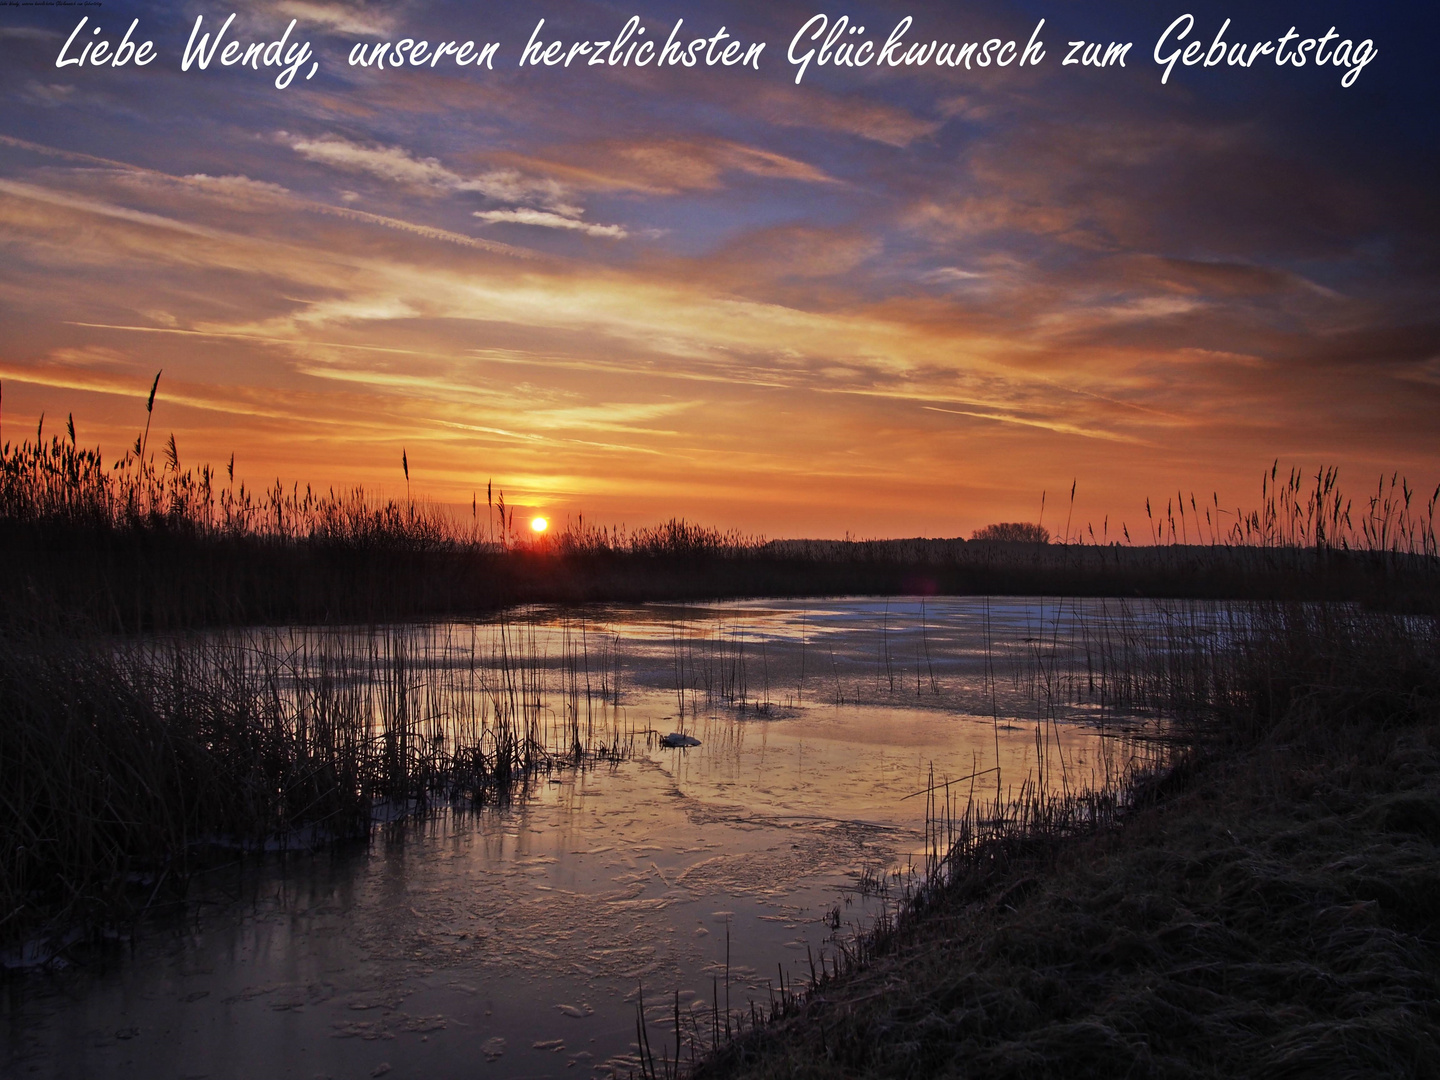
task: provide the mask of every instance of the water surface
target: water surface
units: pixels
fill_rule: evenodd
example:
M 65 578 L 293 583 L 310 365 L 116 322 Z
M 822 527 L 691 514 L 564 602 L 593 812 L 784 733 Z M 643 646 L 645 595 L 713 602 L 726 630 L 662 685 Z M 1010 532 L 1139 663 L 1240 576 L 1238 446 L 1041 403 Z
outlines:
M 1213 611 L 1116 602 L 905 598 L 528 611 L 504 620 L 392 629 L 376 649 L 408 649 L 429 720 L 459 724 L 460 686 L 519 687 L 548 741 L 562 749 L 580 726 L 588 738 L 624 742 L 624 759 L 550 772 L 506 805 L 448 809 L 379 826 L 368 844 L 247 859 L 203 876 L 183 913 L 155 921 L 109 952 L 77 954 L 67 969 L 9 979 L 3 988 L 6 1071 L 21 1075 L 149 1077 L 486 1077 L 627 1075 L 635 1065 L 637 1001 L 643 993 L 652 1048 L 673 1054 L 677 1001 L 684 1044 L 709 1035 L 717 1008 L 737 1015 L 834 956 L 834 939 L 868 923 L 885 901 L 868 888 L 924 861 L 927 789 L 956 802 L 1013 791 L 1026 780 L 1069 791 L 1103 783 L 1154 750 L 1152 722 L 1115 692 L 1124 666 L 1152 662 L 1169 635 L 1216 632 Z M 355 632 L 294 629 L 270 641 L 309 642 Z M 683 730 L 701 745 L 663 749 L 658 736 Z

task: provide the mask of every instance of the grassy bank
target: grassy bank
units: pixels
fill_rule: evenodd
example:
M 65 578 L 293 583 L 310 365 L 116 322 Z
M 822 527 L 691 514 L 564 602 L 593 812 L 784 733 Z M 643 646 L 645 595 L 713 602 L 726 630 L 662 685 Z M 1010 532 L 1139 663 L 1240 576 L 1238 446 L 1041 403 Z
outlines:
M 1116 824 L 1085 837 L 1065 836 L 1043 822 L 971 830 L 945 862 L 938 880 L 890 924 L 855 945 L 850 969 L 824 977 L 771 1024 L 732 1043 L 699 1070 L 707 1076 L 1427 1076 L 1440 1072 L 1440 639 L 1434 620 L 1403 619 L 1334 608 L 1268 607 L 1238 649 L 1207 669 L 1209 709 L 1188 711 L 1193 749 L 1163 782 L 1138 790 L 1139 803 Z

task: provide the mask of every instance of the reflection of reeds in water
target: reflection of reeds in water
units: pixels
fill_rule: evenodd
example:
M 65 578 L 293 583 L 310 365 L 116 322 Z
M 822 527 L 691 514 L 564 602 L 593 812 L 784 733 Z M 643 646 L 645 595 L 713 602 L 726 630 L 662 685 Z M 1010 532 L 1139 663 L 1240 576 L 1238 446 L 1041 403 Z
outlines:
M 1217 662 L 1189 655 L 1201 650 L 1208 658 L 1218 635 L 1214 611 L 1186 607 L 1154 613 L 1146 606 L 1120 603 L 1082 612 L 1062 603 L 1039 606 L 1034 632 L 1001 652 L 991 645 L 986 604 L 986 646 L 981 689 L 993 706 L 999 762 L 997 670 L 1033 708 L 1035 756 L 1027 774 L 1006 778 L 999 763 L 950 780 L 934 774 L 918 796 L 924 797 L 922 864 L 902 870 L 866 867 L 857 888 L 880 899 L 879 921 L 869 927 L 843 931 L 839 906 L 825 916 L 831 935 L 825 949 L 809 955 L 810 980 L 788 980 L 782 963 L 759 997 L 732 1006 L 728 998 L 733 979 L 728 963 L 712 1000 L 637 1001 L 635 1051 L 621 1061 L 651 1080 L 668 1080 L 704 1070 L 715 1051 L 737 1052 L 751 1034 L 804 1008 L 807 998 L 838 976 L 866 962 L 901 918 L 913 918 L 948 882 L 978 866 L 1114 825 L 1164 774 L 1185 734 L 1136 723 L 1135 710 L 1166 718 L 1171 728 L 1181 707 L 1193 716 L 1198 688 L 1190 677 Z M 760 712 L 757 704 L 713 693 L 738 658 L 746 630 L 718 622 L 671 629 L 677 685 L 692 688 L 689 708 L 730 709 L 739 721 Z M 859 679 L 883 696 L 910 696 L 894 676 L 893 636 L 904 631 L 902 619 L 887 604 L 880 612 L 873 671 Z M 1097 745 L 1099 767 L 1086 776 L 1066 759 L 1061 727 L 1079 717 L 1099 726 L 1106 736 Z M 927 676 L 934 695 L 957 689 L 937 676 L 930 647 L 928 613 L 917 612 L 915 694 L 923 694 Z M 844 696 L 837 671 L 836 704 Z M 764 641 L 763 633 L 750 631 L 752 641 Z M 664 1034 L 651 1040 L 651 1025 Z
M 1208 742 L 1218 716 L 1227 714 L 1251 689 L 1257 658 L 1253 651 L 1274 639 L 1280 624 L 1292 631 L 1313 612 L 1330 621 L 1340 617 L 1332 605 L 1235 604 L 1226 606 L 1187 604 L 1163 606 L 1108 599 L 1081 612 L 1071 603 L 1058 601 L 1040 612 L 1020 646 L 1000 661 L 1016 690 L 1034 706 L 1034 770 L 1007 783 L 997 757 L 997 766 L 954 780 L 932 777 L 927 789 L 925 863 L 906 903 L 919 904 L 926 889 L 940 889 L 957 875 L 1013 850 L 1054 843 L 1115 825 L 1167 771 Z M 1098 766 L 1083 776 L 1067 758 L 1060 724 L 1080 718 L 1099 731 Z M 990 638 L 987 603 L 985 687 L 994 703 L 996 659 Z M 1303 627 L 1300 637 L 1313 644 L 1314 627 Z M 1280 669 L 1271 656 L 1264 668 L 1273 675 Z M 993 775 L 993 794 L 980 784 Z
M 926 801 L 924 863 L 911 875 L 866 870 L 859 890 L 880 896 L 881 912 L 875 924 L 830 939 L 828 951 L 811 960 L 809 984 L 782 988 L 721 1017 L 719 1002 L 690 1021 L 690 1061 L 663 1053 L 645 1067 L 649 1076 L 723 1072 L 754 1058 L 752 1037 L 769 1023 L 803 1012 L 820 1017 L 809 1027 L 810 1051 L 824 1054 L 826 1037 L 844 1036 L 826 1005 L 832 984 L 885 953 L 907 948 L 910 933 L 932 909 L 951 914 L 978 897 L 1000 910 L 1015 911 L 1033 890 L 1065 888 L 1037 877 L 1069 841 L 1112 828 L 1171 789 L 1184 786 L 1186 773 L 1217 750 L 1269 741 L 1330 745 L 1342 759 L 1365 733 L 1405 724 L 1433 705 L 1440 651 L 1440 627 L 1435 618 L 1368 611 L 1355 605 L 1266 603 L 1220 609 L 1188 605 L 1152 612 L 1107 602 L 1092 620 L 1062 630 L 1059 604 L 1028 635 L 1027 650 L 1010 656 L 1011 680 L 1036 700 L 1036 767 L 1014 786 L 1001 787 L 998 765 L 954 779 L 932 776 L 922 793 Z M 1105 743 L 1103 766 L 1088 778 L 1078 776 L 1051 732 L 1066 706 L 1092 704 L 1105 724 L 1139 709 L 1164 718 L 1162 731 L 1121 731 Z M 995 659 L 987 644 L 985 689 L 992 687 Z M 1291 781 L 1277 774 L 1258 780 L 1282 790 Z M 839 909 L 826 918 L 831 930 L 839 930 Z M 1116 892 L 1144 884 L 1116 882 Z M 890 972 L 907 962 L 892 956 Z
M 634 742 L 613 698 L 618 668 L 612 642 L 592 652 L 589 631 L 564 638 L 559 656 L 544 656 L 528 623 L 503 622 L 487 635 L 449 629 L 311 630 L 234 632 L 122 642 L 13 642 L 0 653 L 0 803 L 8 819 L 0 839 L 0 935 L 101 920 L 135 906 L 135 882 L 182 879 L 204 846 L 290 846 L 361 836 L 380 818 L 507 799 L 539 774 L 624 760 Z
M 760 696 L 750 697 L 750 659 L 747 655 L 747 628 L 742 625 L 728 625 L 722 620 L 692 620 L 672 627 L 671 649 L 675 691 L 680 720 L 725 708 L 742 714 L 746 709 L 763 714 L 771 709 L 768 660 L 763 639 L 760 644 L 762 680 Z M 754 655 L 757 646 L 751 644 L 750 657 Z
M 765 1021 L 806 1013 L 793 1046 L 828 1058 L 831 1038 L 841 1072 L 872 1059 L 868 1042 L 857 1050 L 856 1028 L 881 1040 L 892 1038 L 870 1018 L 847 1025 L 855 1005 L 874 997 L 854 989 L 917 979 L 926 986 L 881 1019 L 899 1026 L 898 1039 L 924 1037 L 932 1006 L 949 997 L 960 975 L 986 989 L 1026 968 L 1025 960 L 999 962 L 996 971 L 953 968 L 954 953 L 926 961 L 952 935 L 978 969 L 1009 949 L 1026 958 L 1053 949 L 1056 913 L 1089 909 L 1135 893 L 1158 906 L 1189 895 L 1171 872 L 1156 873 L 1155 852 L 1175 861 L 1215 859 L 1214 851 L 1188 852 L 1149 832 L 1137 858 L 1105 863 L 1123 878 L 1069 884 L 1051 872 L 1066 842 L 1114 825 L 1168 791 L 1186 791 L 1189 774 L 1259 788 L 1256 807 L 1275 801 L 1267 819 L 1297 826 L 1314 818 L 1348 856 L 1317 871 L 1301 859 L 1304 877 L 1269 868 L 1290 850 L 1266 846 L 1269 837 L 1225 835 L 1234 847 L 1218 865 L 1266 865 L 1267 878 L 1236 869 L 1236 888 L 1218 889 L 1197 917 L 1182 907 L 1183 919 L 1216 918 L 1217 935 L 1170 949 L 1166 930 L 1149 930 L 1156 956 L 1119 975 L 1169 990 L 1202 965 L 1232 1001 L 1292 1001 L 1293 969 L 1319 980 L 1323 961 L 1296 960 L 1276 986 L 1263 986 L 1277 963 L 1266 942 L 1263 960 L 1215 950 L 1237 926 L 1264 926 L 1301 958 L 1319 942 L 1338 959 L 1334 983 L 1355 971 L 1414 1010 L 1402 1022 L 1419 1026 L 1430 997 L 1411 988 L 1429 983 L 1419 935 L 1415 951 L 1385 951 L 1392 928 L 1426 927 L 1431 906 L 1418 899 L 1431 880 L 1412 875 L 1416 849 L 1394 835 L 1429 829 L 1434 818 L 1389 818 L 1393 806 L 1434 806 L 1414 770 L 1393 788 L 1379 777 L 1401 763 L 1428 761 L 1440 678 L 1440 623 L 1434 618 L 1369 611 L 1354 605 L 1266 603 L 1219 612 L 1176 611 L 1158 625 L 1131 631 L 1116 623 L 1085 643 L 1086 664 L 1059 677 L 1032 676 L 1043 691 L 1086 694 L 1111 702 L 1142 701 L 1167 715 L 1169 739 L 1095 786 L 1065 791 L 1028 779 L 1015 799 L 983 796 L 978 775 L 928 784 L 926 864 L 909 882 L 869 874 L 861 886 L 892 901 L 876 924 L 842 940 L 797 995 L 773 1005 Z M 1059 989 L 1022 998 L 1029 1013 L 1019 1026 L 1044 1029 L 1073 1021 L 1066 993 L 1103 985 L 1098 976 L 1113 966 L 1112 938 L 1104 934 L 1067 952 Z M 1094 1067 L 1088 1046 L 1037 1057 L 1022 1037 L 1002 1027 L 994 1042 L 966 1042 L 1008 1074 L 1044 1065 L 1057 1075 Z M 1334 898 L 1361 881 L 1387 881 L 1385 932 L 1330 930 Z M 720 1056 L 699 1062 L 700 1075 L 737 1073 L 772 1050 L 753 1023 L 733 1041 L 714 1040 Z M 1414 1072 L 1388 1028 L 1381 1028 L 1383 1058 L 1397 1074 Z M 1167 1012 L 1155 1031 L 1180 1056 L 1186 1046 Z M 876 959 L 884 961 L 866 984 L 834 985 Z M 1177 806 L 1181 837 L 1204 836 L 1183 823 L 1211 811 Z M 1320 1041 L 1329 1029 L 1303 1013 L 1303 1037 Z M 1343 984 L 1333 992 L 1343 1013 L 1354 1001 Z M 1337 800 L 1340 810 L 1318 809 L 1310 799 Z M 1312 1061 L 1333 1061 L 1322 1040 Z M 1239 750 L 1241 757 L 1213 759 L 1221 751 Z M 1289 774 L 1299 760 L 1307 763 L 1303 776 Z M 1355 835 L 1366 848 L 1346 848 Z

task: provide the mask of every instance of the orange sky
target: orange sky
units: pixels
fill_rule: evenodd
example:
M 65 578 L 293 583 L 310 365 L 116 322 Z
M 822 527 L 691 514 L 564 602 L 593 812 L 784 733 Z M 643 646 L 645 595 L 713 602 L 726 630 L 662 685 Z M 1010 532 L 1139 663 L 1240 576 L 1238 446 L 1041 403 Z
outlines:
M 380 8 L 312 2 L 242 6 L 239 21 L 263 37 L 299 15 L 325 73 L 282 92 L 248 72 L 177 72 L 186 28 L 145 6 L 104 7 L 106 25 L 141 16 L 163 58 L 146 72 L 55 70 L 53 60 L 74 13 L 0 11 L 0 375 L 6 440 L 75 415 L 80 440 L 118 455 L 142 426 L 149 381 L 163 367 L 153 430 L 175 434 L 183 465 L 235 457 L 237 478 L 403 490 L 402 447 L 416 493 L 463 507 L 490 479 L 524 510 L 634 526 L 676 516 L 768 535 L 964 535 L 991 520 L 1037 518 L 1062 528 L 1071 480 L 1078 480 L 1075 521 L 1143 523 L 1145 497 L 1191 490 L 1229 506 L 1256 499 L 1261 468 L 1337 464 L 1356 490 L 1393 468 L 1428 486 L 1440 479 L 1435 210 L 1427 185 L 1436 140 L 1398 128 L 1375 93 L 1395 91 L 1379 61 L 1351 91 L 1318 73 L 1182 72 L 1163 88 L 1145 56 L 1157 28 L 1122 6 L 1092 17 L 1136 38 L 1137 60 L 1123 72 L 1001 72 L 809 73 L 797 89 L 783 50 L 809 8 L 695 3 L 682 13 L 698 30 L 723 23 L 768 47 L 762 72 L 515 71 L 538 6 L 497 7 L 487 31 L 510 46 L 493 73 L 350 71 L 349 42 L 464 23 L 466 9 L 424 3 Z M 958 24 L 943 5 L 906 7 L 934 36 L 1027 36 L 1034 20 L 1017 6 L 986 5 Z M 604 6 L 573 4 L 546 9 L 555 36 L 580 37 L 624 21 Z M 636 8 L 663 36 L 679 7 Z M 1393 23 L 1368 30 L 1386 50 L 1405 30 Z M 899 9 L 875 6 L 869 17 L 888 28 Z

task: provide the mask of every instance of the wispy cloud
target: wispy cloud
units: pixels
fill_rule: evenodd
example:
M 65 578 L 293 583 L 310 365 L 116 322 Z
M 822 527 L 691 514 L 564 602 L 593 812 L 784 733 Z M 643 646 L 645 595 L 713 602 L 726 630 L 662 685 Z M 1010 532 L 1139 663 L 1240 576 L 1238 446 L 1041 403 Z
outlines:
M 311 139 L 283 135 L 292 149 L 309 160 L 353 172 L 364 173 L 418 192 L 434 195 L 472 193 L 494 202 L 530 204 L 472 212 L 474 217 L 487 224 L 517 224 L 577 232 L 589 236 L 623 240 L 630 232 L 621 225 L 592 223 L 581 220 L 584 209 L 568 197 L 565 187 L 554 180 L 529 176 L 513 169 L 501 169 L 468 176 L 454 170 L 432 157 L 419 157 L 401 147 L 386 145 L 363 145 L 333 134 Z
M 1132 437 L 1105 430 L 1088 429 L 1060 421 L 1038 417 L 1030 417 L 1005 413 L 947 408 L 924 404 L 925 411 L 963 416 L 1002 423 L 1042 429 L 1061 434 L 1111 441 L 1134 443 L 1142 441 Z
M 254 459 L 252 476 L 333 482 L 394 480 L 403 443 L 431 495 L 468 500 L 479 475 L 614 521 L 680 514 L 781 531 L 961 532 L 971 514 L 1033 513 L 1038 490 L 1078 476 L 1117 507 L 1176 478 L 1219 486 L 1289 447 L 1339 462 L 1433 467 L 1437 380 L 1435 239 L 1440 219 L 1416 158 L 1426 121 L 1394 121 L 1351 92 L 1276 94 L 1250 79 L 1162 88 L 1138 67 L 1085 79 L 1053 67 L 934 74 L 835 69 L 826 83 L 614 66 L 555 71 L 361 70 L 344 65 L 345 41 L 529 31 L 527 8 L 502 2 L 471 30 L 431 6 L 342 0 L 255 0 L 256 34 L 298 19 L 329 57 L 326 75 L 287 95 L 236 71 L 179 80 L 159 67 L 61 80 L 49 31 L 0 28 L 10 63 L 0 81 L 0 325 L 4 326 L 5 417 L 75 411 L 89 437 L 128 445 L 156 367 L 173 390 L 156 408 L 193 454 Z M 1001 35 L 1010 16 L 984 1 L 953 19 L 936 9 L 934 34 Z M 748 5 L 745 33 L 779 42 L 792 9 Z M 601 33 L 609 8 L 579 5 L 556 35 Z M 64 150 L 18 138 L 57 125 Z
M 918 117 L 909 111 L 859 95 L 841 96 L 813 87 L 796 90 L 788 86 L 783 89 L 772 87 L 747 95 L 741 107 L 772 124 L 785 127 L 811 127 L 847 134 L 902 149 L 937 131 L 941 126 L 940 122 Z
M 945 266 L 928 271 L 920 275 L 920 280 L 928 284 L 945 285 L 954 285 L 971 284 L 978 281 L 984 281 L 988 275 L 984 273 L 951 266 Z
M 184 179 L 201 188 L 234 203 L 256 202 L 267 205 L 272 204 L 275 199 L 288 197 L 290 193 L 285 186 L 266 181 L 255 180 L 243 175 L 211 176 L 203 173 L 189 174 Z
M 625 191 L 664 195 L 695 191 L 717 191 L 725 188 L 728 175 L 815 184 L 833 184 L 835 179 L 817 167 L 787 155 L 726 139 L 672 138 L 639 138 L 578 143 L 546 157 L 514 157 L 517 161 L 563 178 L 571 188 Z
M 474 216 L 487 223 L 510 223 L 578 231 L 590 236 L 621 239 L 629 235 L 624 227 L 617 225 L 603 225 L 584 222 L 575 217 L 569 217 L 553 212 L 523 208 L 507 210 L 475 211 Z
M 432 157 L 419 157 L 402 147 L 379 144 L 363 144 L 332 134 L 309 138 L 281 132 L 279 137 L 306 159 L 339 169 L 366 174 L 425 194 L 475 193 L 497 201 L 516 202 L 534 201 L 554 211 L 578 213 L 578 209 L 566 201 L 564 187 L 552 180 L 525 176 L 514 170 L 496 170 L 470 176 L 463 175 Z
M 385 36 L 393 32 L 395 25 L 394 12 L 381 10 L 377 6 L 360 3 L 328 3 L 321 0 L 280 0 L 272 6 L 277 13 L 288 18 L 296 18 L 304 25 L 318 25 L 340 34 Z
M 23 97 L 26 102 L 49 108 L 69 104 L 74 100 L 77 87 L 71 84 L 45 83 L 32 79 L 26 82 Z

